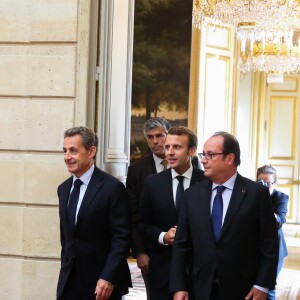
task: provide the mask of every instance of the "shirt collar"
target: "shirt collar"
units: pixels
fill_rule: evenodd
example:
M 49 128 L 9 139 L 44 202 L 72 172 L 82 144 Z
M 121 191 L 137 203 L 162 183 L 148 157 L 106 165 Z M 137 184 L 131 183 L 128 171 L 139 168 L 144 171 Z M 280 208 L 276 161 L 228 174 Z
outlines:
M 182 177 L 183 176 L 191 180 L 192 175 L 193 171 L 193 168 L 192 163 L 190 167 L 185 173 L 181 174 Z M 178 176 L 180 176 L 174 169 L 171 169 L 172 179 L 173 179 Z
M 234 175 L 221 185 L 224 186 L 228 189 L 233 190 L 234 185 L 237 175 L 237 171 Z M 213 182 L 212 189 L 213 190 L 218 186 L 220 185 Z
M 91 178 L 94 171 L 95 166 L 93 165 L 95 164 L 93 164 L 88 171 L 83 174 L 79 179 L 84 183 L 82 184 L 88 185 L 89 182 Z M 75 180 L 78 179 L 74 174 L 73 177 L 73 184 Z
M 160 165 L 163 160 L 164 159 L 157 156 L 153 153 L 153 156 L 156 167 L 160 166 Z

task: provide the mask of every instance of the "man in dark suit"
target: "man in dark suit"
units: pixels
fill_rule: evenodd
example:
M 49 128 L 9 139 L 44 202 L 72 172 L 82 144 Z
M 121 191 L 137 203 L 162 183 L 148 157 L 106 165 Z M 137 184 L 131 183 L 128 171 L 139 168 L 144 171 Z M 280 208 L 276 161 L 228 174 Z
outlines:
M 268 187 L 271 197 L 275 219 L 277 224 L 279 244 L 279 254 L 277 272 L 277 277 L 283 265 L 284 260 L 288 253 L 286 244 L 282 228 L 282 226 L 286 221 L 286 215 L 288 211 L 288 205 L 289 197 L 288 195 L 277 190 L 275 188 L 277 180 L 277 174 L 276 170 L 273 166 L 269 165 L 265 165 L 257 169 L 257 180 L 264 185 Z M 276 289 L 271 289 L 273 290 L 269 290 L 267 300 L 276 300 Z
M 174 300 L 185 300 L 189 299 L 202 300 L 234 300 L 249 299 L 262 300 L 266 299 L 268 290 L 273 288 L 275 284 L 278 254 L 278 242 L 276 224 L 272 210 L 271 199 L 267 188 L 238 174 L 236 169 L 240 163 L 240 150 L 238 142 L 231 134 L 224 132 L 217 132 L 207 140 L 204 146 L 201 161 L 204 168 L 204 173 L 208 179 L 190 188 L 184 195 L 184 204 L 178 226 L 173 252 L 170 285 L 170 289 L 174 294 Z M 188 282 L 192 287 L 193 297 L 188 298 Z M 189 281 L 185 275 L 185 270 L 188 265 L 191 276 Z
M 97 168 L 94 164 L 98 143 L 98 138 L 92 130 L 85 127 L 75 127 L 65 131 L 63 148 L 65 161 L 68 171 L 74 175 L 62 183 L 58 188 L 61 244 L 62 248 L 61 255 L 61 266 L 57 289 L 57 298 L 61 300 L 102 300 L 107 299 L 120 300 L 124 294 L 128 293 L 128 289 L 131 285 L 130 273 L 126 258 L 129 251 L 130 239 L 129 204 L 127 202 L 126 193 L 124 185 L 113 177 Z
M 151 155 L 146 156 L 137 161 L 133 164 L 129 166 L 127 175 L 126 188 L 131 205 L 132 223 L 132 241 L 131 248 L 133 256 L 137 261 L 137 266 L 141 269 L 148 297 L 149 299 L 149 294 L 147 274 L 148 271 L 149 259 L 148 253 L 137 229 L 139 200 L 145 180 L 148 176 L 162 171 L 167 167 L 165 157 L 165 150 L 164 146 L 167 133 L 171 126 L 171 125 L 166 119 L 156 117 L 158 118 L 149 119 L 145 122 L 143 131 L 144 135 L 147 140 Z
M 138 226 L 148 250 L 148 253 L 150 258 L 148 271 L 150 296 L 151 300 L 165 300 L 172 299 L 172 295 L 169 292 L 169 286 L 170 266 L 174 237 L 176 233 L 176 227 L 178 220 L 178 216 L 181 205 L 180 197 L 177 197 L 179 189 L 183 191 L 190 186 L 205 179 L 203 171 L 193 167 L 191 163 L 191 159 L 195 154 L 197 146 L 197 137 L 192 131 L 184 127 L 172 127 L 167 134 L 165 145 L 165 154 L 171 168 L 160 173 L 147 177 L 141 197 L 140 202 L 140 214 Z

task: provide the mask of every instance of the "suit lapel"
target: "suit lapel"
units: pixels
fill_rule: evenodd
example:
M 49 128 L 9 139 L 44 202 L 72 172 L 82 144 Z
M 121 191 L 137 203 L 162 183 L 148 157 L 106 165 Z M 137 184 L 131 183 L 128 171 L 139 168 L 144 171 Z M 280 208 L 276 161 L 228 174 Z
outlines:
M 203 212 L 204 222 L 205 223 L 207 224 L 207 228 L 209 228 L 210 234 L 212 240 L 215 241 L 215 240 L 212 228 L 211 217 L 211 200 L 212 186 L 212 182 L 211 180 L 207 180 L 203 185 L 203 193 L 201 193 L 201 197 L 203 194 L 203 198 L 199 199 L 199 201 L 202 201 L 203 208 Z
M 222 228 L 220 240 L 222 236 L 226 231 L 230 225 L 234 216 L 237 212 L 245 197 L 247 190 L 246 182 L 243 181 L 242 177 L 238 174 L 232 193 L 230 201 L 224 221 Z
M 175 201 L 173 193 L 173 182 L 171 168 L 170 168 L 165 171 L 162 171 L 166 173 L 166 177 L 165 175 L 166 180 L 167 194 L 168 195 L 170 195 L 166 197 L 169 199 L 170 199 L 170 204 L 175 210 L 177 214 L 177 211 L 175 205 Z
M 153 174 L 157 173 L 155 162 L 152 154 L 149 158 L 149 161 L 150 163 L 146 165 L 149 166 L 149 174 Z
M 87 188 L 80 207 L 77 217 L 77 221 L 76 226 L 77 227 L 80 221 L 86 210 L 90 204 L 94 199 L 96 194 L 102 187 L 104 183 L 104 178 L 100 171 L 100 170 L 95 167 L 95 169 L 93 173 L 90 181 Z
M 192 176 L 190 182 L 190 186 L 195 185 L 193 184 L 197 183 L 197 177 L 196 179 L 197 175 L 195 173 L 195 169 L 193 166 L 193 169 Z
M 201 177 L 202 173 L 202 171 L 193 167 L 192 178 L 191 176 L 190 186 L 191 186 L 198 183 L 202 180 L 205 179 Z M 203 176 L 204 178 L 204 175 Z
M 73 181 L 73 177 L 70 177 L 67 181 L 62 189 L 62 193 L 60 196 L 61 206 L 62 212 L 62 216 L 66 221 L 67 219 L 67 207 L 70 194 L 70 192 L 72 185 Z

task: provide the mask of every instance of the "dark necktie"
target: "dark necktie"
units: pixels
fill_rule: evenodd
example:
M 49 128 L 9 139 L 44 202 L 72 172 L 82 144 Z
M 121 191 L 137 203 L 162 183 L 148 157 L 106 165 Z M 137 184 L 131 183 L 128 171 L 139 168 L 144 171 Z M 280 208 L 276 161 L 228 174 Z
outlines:
M 166 170 L 168 165 L 168 161 L 165 159 L 164 158 L 161 162 L 161 163 L 163 166 L 163 170 Z
M 213 205 L 211 217 L 212 221 L 213 230 L 216 241 L 218 241 L 219 240 L 222 226 L 223 206 L 223 203 L 222 192 L 227 188 L 223 186 L 219 186 L 215 189 L 217 189 L 217 194 L 215 195 Z
M 182 200 L 182 197 L 184 192 L 184 188 L 183 184 L 184 176 L 176 176 L 177 180 L 178 180 L 178 184 L 176 192 L 175 205 L 178 212 L 179 213 Z
M 83 182 L 79 179 L 76 179 L 74 182 L 74 186 L 72 192 L 71 192 L 68 206 L 67 211 L 68 220 L 71 225 L 75 227 L 76 214 L 77 206 L 79 198 L 80 191 L 80 187 Z

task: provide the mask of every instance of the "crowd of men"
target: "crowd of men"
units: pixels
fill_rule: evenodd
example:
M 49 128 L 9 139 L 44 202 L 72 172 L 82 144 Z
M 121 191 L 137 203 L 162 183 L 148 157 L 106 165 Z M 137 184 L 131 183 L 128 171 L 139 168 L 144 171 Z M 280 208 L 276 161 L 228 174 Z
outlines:
M 204 170 L 201 170 L 197 154 L 198 140 L 194 132 L 183 126 L 173 126 L 163 118 L 153 118 L 144 123 L 144 134 L 151 153 L 128 167 L 126 187 L 112 176 L 100 170 L 94 163 L 98 147 L 98 138 L 94 131 L 86 127 L 76 127 L 65 130 L 63 147 L 65 164 L 72 176 L 58 187 L 61 244 L 61 266 L 57 289 L 57 300 L 102 300 L 107 299 L 120 300 L 132 286 L 127 259 L 130 249 L 142 273 L 146 288 L 148 300 L 230 300 L 252 299 L 259 300 L 270 299 L 268 293 L 275 290 L 278 262 L 278 230 L 268 187 L 241 176 L 237 171 L 241 161 L 239 144 L 234 136 L 226 132 L 216 132 L 205 142 L 200 158 Z

